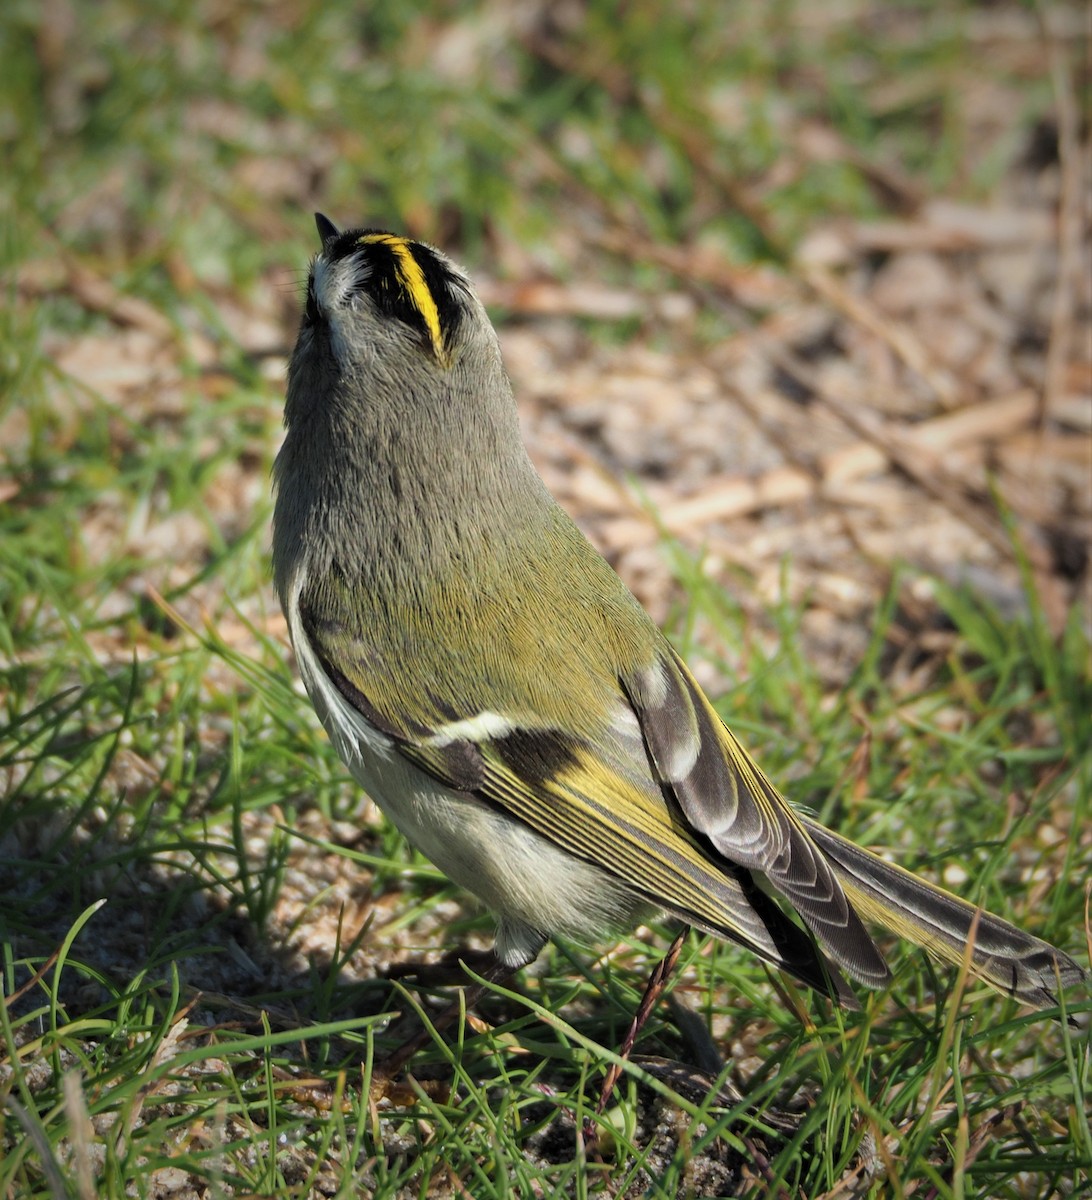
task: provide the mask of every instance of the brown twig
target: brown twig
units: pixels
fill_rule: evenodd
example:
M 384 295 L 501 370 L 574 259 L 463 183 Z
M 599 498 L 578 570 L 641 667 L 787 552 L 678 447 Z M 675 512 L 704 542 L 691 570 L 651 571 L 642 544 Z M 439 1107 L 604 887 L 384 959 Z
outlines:
M 664 957 L 652 972 L 641 1001 L 617 1053 L 622 1061 L 612 1063 L 605 1076 L 596 1110 L 596 1116 L 602 1115 L 622 1073 L 624 1061 L 629 1059 L 641 1029 L 658 1002 L 677 963 L 682 947 L 689 932 L 689 926 L 682 926 Z M 590 1117 L 585 1122 L 583 1132 L 585 1143 L 590 1152 L 594 1147 L 597 1135 L 594 1119 Z
M 830 402 L 840 415 L 845 411 L 866 436 L 821 458 L 815 472 L 795 465 L 777 466 L 755 477 L 724 480 L 684 499 L 660 505 L 657 516 L 663 527 L 675 535 L 683 535 L 717 520 L 725 520 L 769 508 L 809 500 L 883 470 L 892 461 L 902 468 L 916 455 L 919 461 L 906 472 L 915 476 L 941 470 L 936 464 L 936 453 L 969 444 L 988 436 L 998 440 L 1033 421 L 1037 403 L 1031 391 L 1021 391 L 928 420 L 896 434 L 884 425 L 855 419 L 848 405 L 831 398 Z M 646 540 L 651 540 L 655 531 L 645 519 Z M 991 536 L 999 531 L 991 526 Z
M 818 265 L 797 265 L 800 276 L 820 298 L 837 310 L 845 317 L 888 345 L 901 361 L 927 383 L 944 406 L 949 409 L 956 408 L 961 402 L 959 387 L 951 377 L 937 368 L 924 347 L 908 329 L 880 313 L 861 296 L 852 292 L 830 271 Z

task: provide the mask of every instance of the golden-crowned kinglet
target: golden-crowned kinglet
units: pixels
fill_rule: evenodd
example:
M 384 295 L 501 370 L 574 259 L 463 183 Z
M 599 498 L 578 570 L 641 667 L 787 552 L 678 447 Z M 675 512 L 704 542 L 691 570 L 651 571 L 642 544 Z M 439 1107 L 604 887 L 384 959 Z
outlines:
M 311 266 L 301 327 L 289 368 L 284 443 L 275 464 L 274 570 L 300 672 L 320 718 L 348 769 L 415 847 L 497 914 L 497 956 L 513 969 L 531 961 L 553 933 L 587 941 L 661 910 L 738 943 L 809 984 L 852 1002 L 842 971 L 865 986 L 883 985 L 890 973 L 861 919 L 877 922 L 953 964 L 962 962 L 973 934 L 970 974 L 1036 1008 L 1053 1005 L 1055 988 L 1081 979 L 1082 971 L 1066 954 L 870 853 L 793 809 L 732 735 L 661 632 L 545 488 L 525 452 L 495 330 L 463 271 L 428 245 L 369 228 L 340 231 L 319 215 L 320 251 Z

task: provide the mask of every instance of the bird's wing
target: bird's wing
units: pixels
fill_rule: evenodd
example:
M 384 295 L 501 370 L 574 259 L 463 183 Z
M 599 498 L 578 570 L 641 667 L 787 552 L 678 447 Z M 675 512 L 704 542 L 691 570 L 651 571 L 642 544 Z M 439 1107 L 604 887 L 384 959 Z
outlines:
M 678 655 L 665 643 L 652 662 L 622 679 L 661 784 L 674 795 L 691 829 L 704 837 L 728 860 L 758 874 L 798 912 L 828 955 L 854 978 L 870 987 L 882 986 L 890 977 L 888 968 L 845 893 L 834 870 L 800 818 L 717 715 L 713 707 Z
M 794 904 L 834 960 L 868 983 L 882 982 L 888 975 L 873 947 L 877 970 L 862 953 L 846 954 L 839 939 L 856 934 L 859 924 L 814 847 L 770 785 L 755 804 L 738 804 L 743 815 L 734 822 L 745 838 L 737 856 L 731 820 L 712 821 L 710 813 L 725 814 L 727 791 L 743 791 L 732 773 L 735 761 L 723 758 L 722 779 L 710 768 L 703 752 L 697 760 L 718 790 L 715 806 L 702 811 L 693 792 L 705 777 L 691 775 L 677 781 L 659 767 L 671 734 L 653 731 L 657 721 L 680 722 L 678 740 L 724 728 L 707 707 L 654 704 L 646 686 L 618 680 L 616 707 L 596 738 L 580 737 L 492 712 L 454 713 L 448 704 L 430 727 L 422 725 L 420 705 L 404 715 L 386 692 L 381 705 L 368 695 L 367 659 L 341 631 L 336 642 L 337 668 L 333 664 L 335 646 L 324 646 L 322 625 L 312 623 L 306 631 L 322 668 L 342 698 L 393 742 L 398 752 L 418 768 L 452 788 L 498 806 L 568 852 L 620 878 L 653 903 L 701 927 L 729 937 L 819 989 L 853 1004 L 852 994 L 804 933 L 759 886 L 755 876 L 764 875 Z M 713 746 L 732 746 L 751 777 L 763 779 L 737 743 L 717 741 Z M 834 919 L 817 918 L 833 905 Z M 798 854 L 796 869 L 784 861 Z
M 985 982 L 1038 1008 L 1051 1006 L 1057 990 L 1086 980 L 1085 972 L 1067 954 L 877 857 L 793 810 L 727 729 L 677 655 L 660 637 L 642 667 L 621 671 L 601 717 L 578 735 L 549 727 L 529 713 L 513 715 L 481 685 L 471 700 L 432 700 L 427 679 L 404 706 L 376 677 L 374 652 L 336 620 L 325 623 L 297 608 L 292 637 L 308 639 L 307 654 L 348 708 L 384 734 L 403 757 L 450 787 L 499 807 L 579 859 L 594 863 L 663 908 L 698 926 L 734 939 L 813 986 L 853 1005 L 852 994 L 823 955 L 865 985 L 882 986 L 890 974 L 859 918 L 873 920 L 957 965 L 967 960 L 967 943 L 973 941 L 969 971 Z M 822 949 L 766 894 L 765 887 L 785 898 L 798 912 Z
M 472 793 L 500 807 L 574 856 L 593 863 L 625 881 L 655 905 L 701 927 L 731 937 L 773 963 L 786 968 L 811 985 L 852 1004 L 852 997 L 834 971 L 818 956 L 811 940 L 757 887 L 750 872 L 713 855 L 649 786 L 604 757 L 599 749 L 551 730 L 521 730 L 472 744 L 462 740 L 439 747 L 404 744 L 399 749 L 410 761 L 449 784 L 472 781 L 461 775 L 470 756 L 476 757 L 479 771 Z
M 801 914 L 828 955 L 858 981 L 875 987 L 890 976 L 860 918 L 871 919 L 955 966 L 965 962 L 972 975 L 1038 1009 L 1056 1004 L 1056 991 L 1085 980 L 1083 969 L 1058 949 L 866 850 L 812 820 L 799 816 L 785 801 L 721 721 L 681 660 L 668 647 L 657 662 L 624 681 L 660 778 L 674 793 L 692 828 L 705 835 L 726 858 L 763 875 Z

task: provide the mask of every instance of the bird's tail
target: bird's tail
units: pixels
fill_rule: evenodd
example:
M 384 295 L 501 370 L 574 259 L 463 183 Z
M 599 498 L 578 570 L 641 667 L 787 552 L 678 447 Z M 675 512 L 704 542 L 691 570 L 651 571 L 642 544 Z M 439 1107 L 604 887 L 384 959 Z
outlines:
M 960 965 L 966 958 L 968 941 L 973 937 L 974 944 L 969 963 L 970 975 L 1038 1010 L 1055 1006 L 1059 987 L 1064 989 L 1087 979 L 1084 970 L 1066 954 L 1038 938 L 883 859 L 813 821 L 805 818 L 809 833 L 829 859 L 848 898 L 863 918 L 882 926 L 949 963 Z

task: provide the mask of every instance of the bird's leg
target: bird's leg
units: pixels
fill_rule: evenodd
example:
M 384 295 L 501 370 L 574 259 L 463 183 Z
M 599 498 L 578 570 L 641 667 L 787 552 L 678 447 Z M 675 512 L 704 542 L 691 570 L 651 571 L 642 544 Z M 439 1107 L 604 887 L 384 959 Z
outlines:
M 675 967 L 684 942 L 689 932 L 689 926 L 682 926 L 664 957 L 650 975 L 645 991 L 618 1052 L 619 1057 L 623 1062 L 629 1059 L 640 1031 L 658 1002 Z M 611 1063 L 604 1079 L 595 1113 L 597 1118 L 604 1112 L 623 1070 L 622 1063 Z M 585 1119 L 583 1131 L 586 1146 L 591 1150 L 596 1139 L 596 1129 L 593 1117 Z
M 424 1027 L 379 1063 L 373 1071 L 372 1095 L 381 1095 L 417 1053 L 431 1041 L 434 1035 L 448 1028 L 462 1013 L 474 1007 L 489 990 L 489 985 L 504 982 L 519 970 L 520 966 L 511 966 L 495 956 L 488 967 L 480 973 L 485 983 L 476 983 L 464 989 L 463 995 L 442 1012 L 431 1024 L 431 1028 Z M 674 970 L 684 942 L 689 932 L 689 926 L 682 926 L 663 958 L 650 975 L 645 991 L 617 1053 L 623 1063 L 629 1059 L 641 1030 L 659 1001 Z M 621 1063 L 612 1063 L 605 1076 L 595 1112 L 598 1117 L 604 1112 L 623 1070 Z M 593 1149 L 596 1138 L 595 1119 L 590 1117 L 585 1122 L 583 1131 L 586 1147 Z

